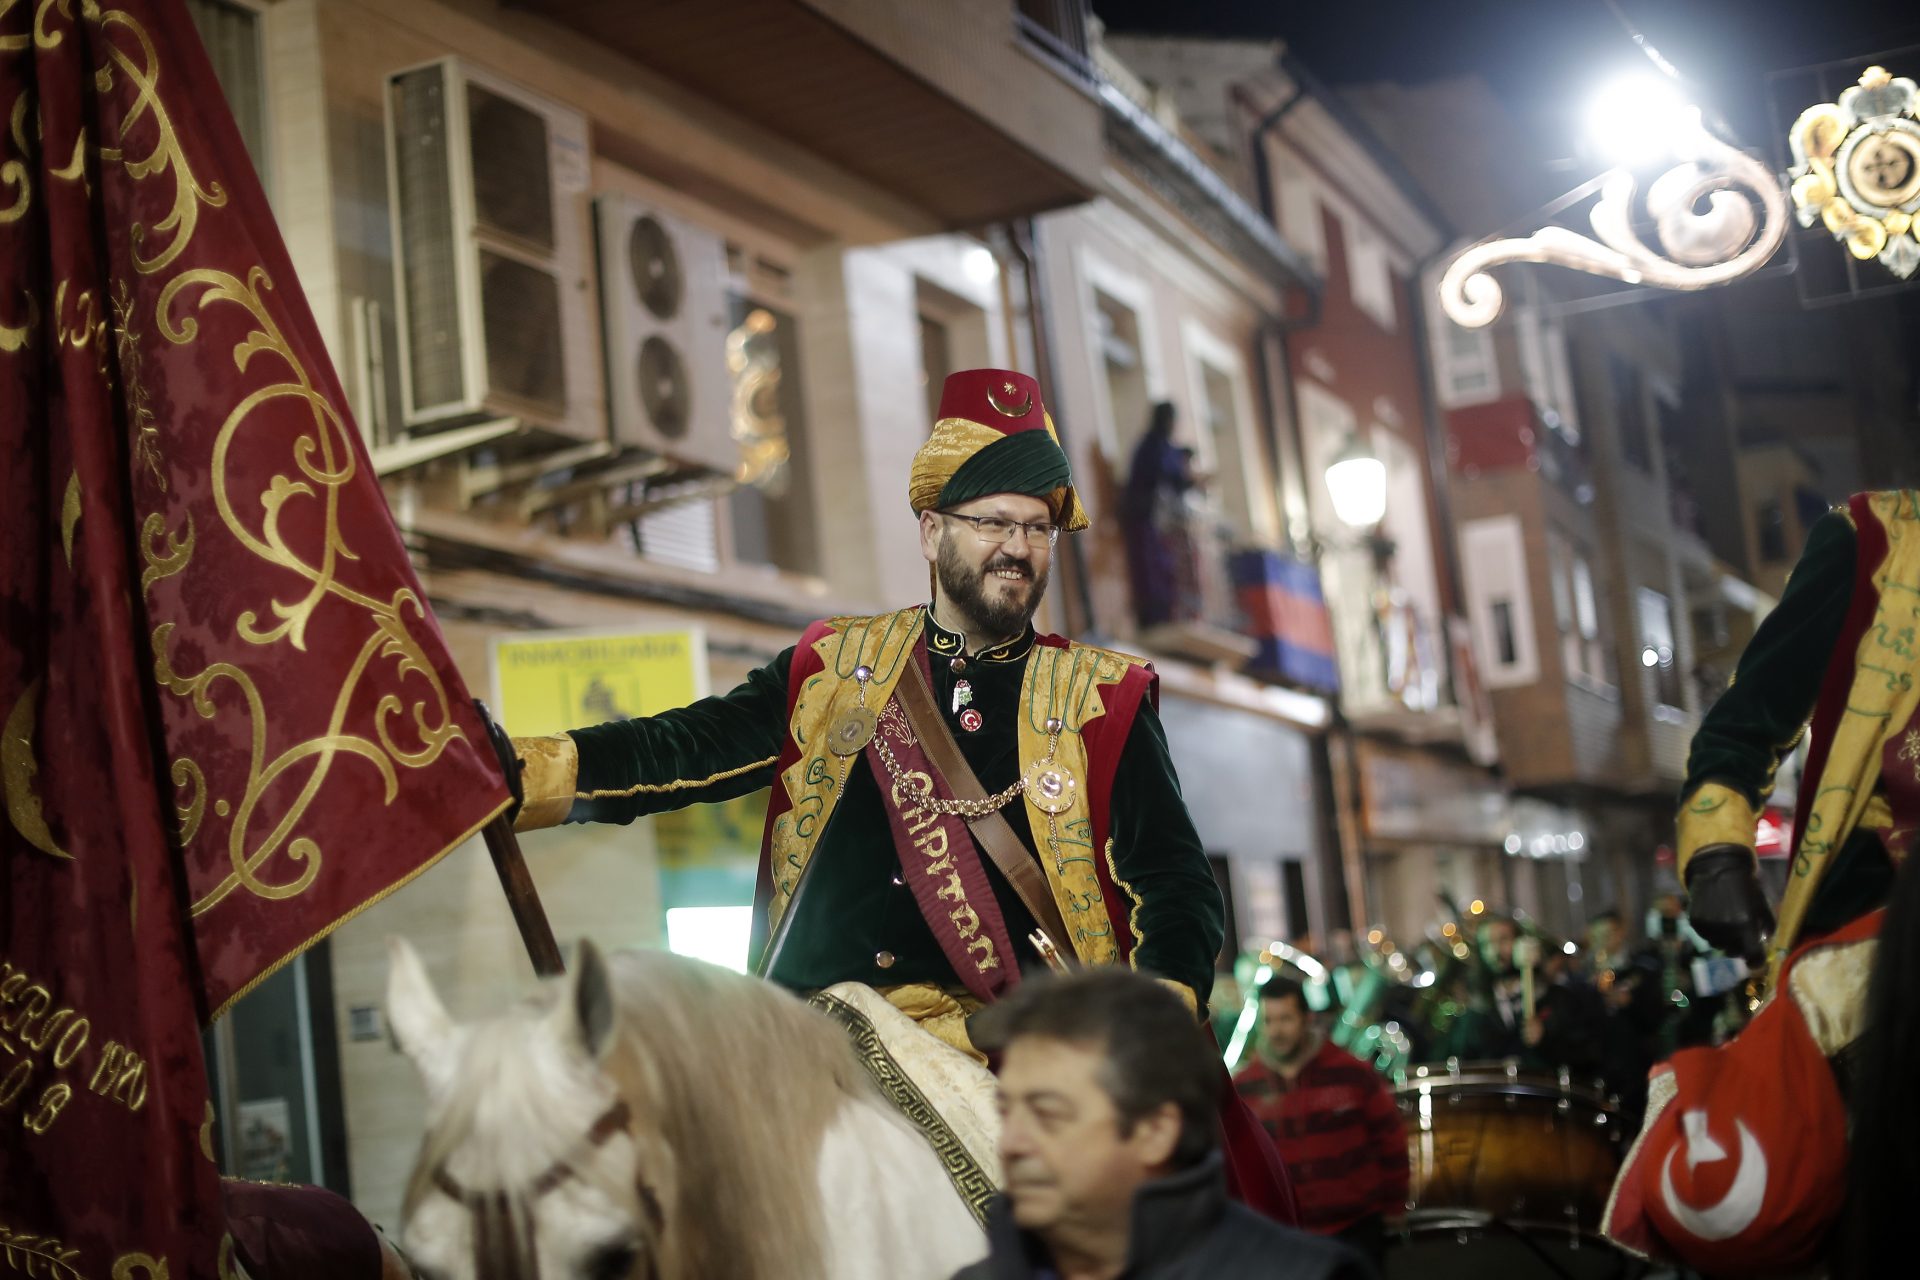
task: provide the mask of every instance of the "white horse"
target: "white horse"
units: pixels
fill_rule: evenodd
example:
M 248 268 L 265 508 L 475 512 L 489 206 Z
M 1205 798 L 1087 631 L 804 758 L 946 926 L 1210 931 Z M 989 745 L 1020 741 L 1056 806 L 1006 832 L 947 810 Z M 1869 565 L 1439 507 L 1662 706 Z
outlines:
M 927 1141 L 881 1097 L 833 1021 L 772 984 L 660 951 L 621 952 L 607 959 L 583 942 L 569 977 L 490 1021 L 454 1024 L 412 948 L 394 941 L 388 1011 L 396 1039 L 425 1078 L 427 1130 L 405 1201 L 403 1243 L 423 1275 L 438 1280 L 940 1280 L 987 1251 L 983 1234 Z

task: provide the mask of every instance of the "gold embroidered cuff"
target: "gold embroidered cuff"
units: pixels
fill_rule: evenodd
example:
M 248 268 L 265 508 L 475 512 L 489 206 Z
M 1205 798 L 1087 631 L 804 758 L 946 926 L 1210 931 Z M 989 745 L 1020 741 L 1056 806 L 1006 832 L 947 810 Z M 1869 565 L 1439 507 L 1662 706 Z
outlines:
M 546 737 L 512 739 L 513 748 L 524 766 L 521 778 L 525 801 L 514 825 L 516 831 L 536 830 L 558 825 L 565 820 L 575 799 L 578 765 L 577 748 L 569 735 L 563 733 Z
M 1678 871 L 1683 881 L 1693 853 L 1706 846 L 1717 844 L 1734 844 L 1752 851 L 1755 845 L 1758 815 L 1742 794 L 1720 783 L 1706 782 L 1685 798 L 1677 818 Z
M 1168 978 L 1157 978 L 1159 982 L 1179 997 L 1191 1013 L 1198 1017 L 1199 1013 L 1199 1006 L 1196 992 L 1184 983 Z

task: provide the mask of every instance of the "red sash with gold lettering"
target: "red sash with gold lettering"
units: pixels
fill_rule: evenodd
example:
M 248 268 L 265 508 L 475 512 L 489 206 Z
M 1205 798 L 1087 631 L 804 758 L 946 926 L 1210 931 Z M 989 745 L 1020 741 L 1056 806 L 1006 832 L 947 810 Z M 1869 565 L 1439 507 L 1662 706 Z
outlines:
M 878 715 L 875 733 L 864 752 L 881 790 L 903 878 L 953 970 L 972 994 L 987 1002 L 996 999 L 1019 982 L 1018 964 L 1004 919 L 966 822 L 960 816 L 943 814 L 922 803 L 927 798 L 953 799 L 952 789 L 938 773 L 895 698 Z M 929 663 L 922 637 L 909 657 L 931 681 Z M 890 752 L 898 773 L 888 769 L 883 752 Z

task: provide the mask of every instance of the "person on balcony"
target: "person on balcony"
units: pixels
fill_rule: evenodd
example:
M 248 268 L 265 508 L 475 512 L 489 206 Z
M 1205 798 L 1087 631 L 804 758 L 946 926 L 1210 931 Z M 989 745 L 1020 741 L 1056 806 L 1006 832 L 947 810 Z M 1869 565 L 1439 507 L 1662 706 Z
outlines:
M 1176 408 L 1169 402 L 1155 403 L 1148 428 L 1132 454 L 1121 504 L 1121 521 L 1125 538 L 1136 621 L 1142 631 L 1167 623 L 1199 619 L 1203 612 L 1197 549 L 1192 530 L 1192 499 L 1201 485 L 1193 470 L 1193 450 L 1175 442 Z

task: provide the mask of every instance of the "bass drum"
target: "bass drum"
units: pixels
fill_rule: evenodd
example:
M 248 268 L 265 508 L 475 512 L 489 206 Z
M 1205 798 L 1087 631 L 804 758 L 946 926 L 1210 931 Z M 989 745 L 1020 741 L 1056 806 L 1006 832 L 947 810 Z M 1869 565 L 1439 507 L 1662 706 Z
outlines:
M 1411 1180 L 1407 1238 L 1389 1256 L 1388 1277 L 1562 1277 L 1593 1278 L 1640 1275 L 1639 1261 L 1613 1247 L 1598 1234 L 1605 1204 L 1620 1163 L 1622 1132 L 1618 1112 L 1602 1090 L 1559 1076 L 1521 1073 L 1516 1063 L 1450 1063 L 1443 1067 L 1419 1066 L 1396 1092 L 1407 1134 Z

